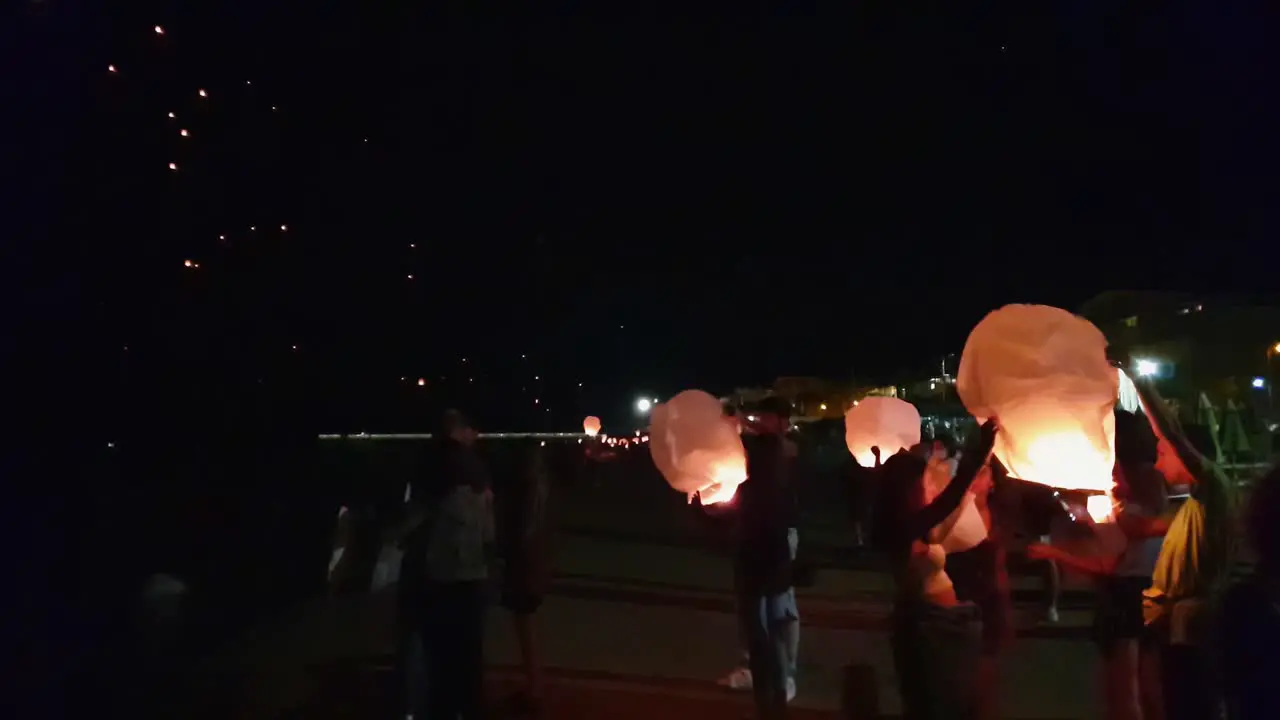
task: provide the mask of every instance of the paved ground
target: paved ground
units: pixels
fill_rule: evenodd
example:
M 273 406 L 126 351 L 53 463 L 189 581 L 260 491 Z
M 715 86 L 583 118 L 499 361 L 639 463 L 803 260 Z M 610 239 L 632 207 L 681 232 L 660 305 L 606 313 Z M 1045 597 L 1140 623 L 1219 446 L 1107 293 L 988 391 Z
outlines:
M 729 562 L 716 554 L 681 498 L 655 476 L 634 471 L 560 490 L 554 507 L 559 530 L 554 547 L 557 575 L 539 618 L 551 682 L 547 718 L 744 717 L 747 701 L 713 684 L 738 658 Z M 222 717 L 275 719 L 290 708 L 287 718 L 385 718 L 396 692 L 388 673 L 378 670 L 391 662 L 393 603 L 385 590 L 363 598 L 317 602 L 251 634 L 206 667 L 204 694 L 223 701 Z M 842 670 L 852 663 L 872 668 L 883 712 L 900 712 L 885 627 L 890 585 L 875 556 L 854 548 L 840 479 L 815 475 L 802 489 L 801 556 L 820 567 L 815 584 L 799 592 L 803 620 L 802 661 L 795 717 L 833 717 L 840 704 Z M 1019 639 L 1004 660 L 1002 699 L 1006 718 L 1094 718 L 1100 715 L 1095 689 L 1096 655 L 1087 638 L 1091 594 L 1082 579 L 1070 579 L 1060 624 L 1041 624 L 1041 580 L 1018 566 L 1013 579 Z M 495 697 L 508 688 L 517 653 L 508 618 L 494 610 L 486 643 Z
M 727 563 L 713 554 L 668 546 L 569 536 L 562 537 L 557 547 L 560 573 L 539 616 L 545 657 L 553 676 L 552 717 L 630 717 L 645 711 L 648 717 L 741 717 L 746 700 L 718 688 L 713 682 L 739 659 Z M 389 706 L 388 678 L 379 679 L 375 668 L 390 663 L 393 603 L 386 590 L 368 598 L 319 603 L 252 636 L 235 654 L 250 659 L 233 689 L 239 697 L 250 698 L 259 712 L 238 711 L 240 717 L 278 717 L 277 711 L 295 707 L 294 717 L 379 717 L 358 712 Z M 840 707 L 842 669 L 850 663 L 867 664 L 874 672 L 883 711 L 893 714 L 899 710 L 887 637 L 883 629 L 888 609 L 886 582 L 877 572 L 826 570 L 819 574 L 818 584 L 799 593 L 804 624 L 801 675 L 796 709 L 830 715 Z M 1093 648 L 1083 637 L 1088 612 L 1068 610 L 1058 626 L 1038 626 L 1036 607 L 1023 606 L 1020 621 L 1024 635 L 1008 656 L 1003 695 L 1009 718 L 1096 718 Z M 488 632 L 488 658 L 496 668 L 515 666 L 518 658 L 508 618 L 495 609 Z M 223 696 L 232 691 L 211 686 L 206 691 Z

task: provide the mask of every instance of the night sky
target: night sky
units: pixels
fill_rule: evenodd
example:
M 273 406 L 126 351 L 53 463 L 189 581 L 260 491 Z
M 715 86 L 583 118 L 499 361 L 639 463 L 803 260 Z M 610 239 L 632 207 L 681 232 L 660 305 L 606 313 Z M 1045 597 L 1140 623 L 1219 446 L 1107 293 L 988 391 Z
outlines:
M 1274 20 L 1259 3 L 1155 5 L 1138 11 L 1101 2 L 984 2 L 981 9 L 909 10 L 900 3 L 868 3 L 827 11 L 727 7 L 666 15 L 640 5 L 559 4 L 504 13 L 463 3 L 313 3 L 295 13 L 268 3 L 131 3 L 114 9 L 45 0 L 25 3 L 5 55 L 20 108 L 13 193 L 30 250 L 17 265 L 35 301 L 18 322 L 49 355 L 38 364 L 65 393 L 110 397 L 104 416 L 142 396 L 211 397 L 258 377 L 305 379 L 319 416 L 334 431 L 394 425 L 429 405 L 462 404 L 491 429 L 574 429 L 585 413 L 623 419 L 637 394 L 665 395 L 692 386 L 720 392 L 790 374 L 881 380 L 933 368 L 986 312 L 1010 301 L 1073 307 L 1100 290 L 1124 288 L 1274 294 L 1278 185 L 1276 53 L 1261 42 Z

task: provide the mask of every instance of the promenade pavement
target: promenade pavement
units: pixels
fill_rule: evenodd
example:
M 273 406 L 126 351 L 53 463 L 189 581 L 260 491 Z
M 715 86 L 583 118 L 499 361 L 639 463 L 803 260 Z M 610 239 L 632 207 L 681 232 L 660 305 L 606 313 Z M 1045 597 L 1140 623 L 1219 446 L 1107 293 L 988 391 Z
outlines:
M 706 550 L 562 535 L 556 546 L 558 572 L 539 617 L 543 653 L 551 675 L 550 717 L 628 717 L 647 708 L 648 717 L 743 716 L 748 700 L 714 685 L 740 658 L 727 561 Z M 238 718 L 273 718 L 292 707 L 294 717 L 377 717 L 342 713 L 389 705 L 394 691 L 384 670 L 391 662 L 394 603 L 387 589 L 368 596 L 318 601 L 287 620 L 263 628 L 234 650 L 240 664 L 233 686 L 207 687 L 206 691 L 234 705 L 239 697 L 255 707 L 236 709 Z M 842 669 L 851 662 L 872 667 L 884 713 L 900 712 L 885 624 L 889 608 L 886 580 L 874 571 L 823 570 L 814 586 L 799 591 L 804 622 L 797 710 L 831 717 L 840 706 Z M 1023 607 L 1019 620 L 1023 635 L 1005 659 L 1002 701 L 1009 718 L 1097 718 L 1094 649 L 1084 638 L 1088 613 L 1068 611 L 1057 626 L 1037 625 L 1038 611 Z M 495 607 L 487 634 L 487 649 L 498 693 L 519 659 L 509 619 Z M 211 667 L 206 677 L 230 679 Z

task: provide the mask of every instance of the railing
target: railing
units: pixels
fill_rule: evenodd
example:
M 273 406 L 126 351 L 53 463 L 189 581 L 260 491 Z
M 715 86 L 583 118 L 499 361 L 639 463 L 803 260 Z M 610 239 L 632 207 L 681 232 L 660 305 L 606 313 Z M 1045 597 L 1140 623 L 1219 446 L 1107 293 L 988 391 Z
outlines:
M 317 437 L 322 440 L 339 440 L 343 439 L 358 440 L 419 440 L 430 439 L 434 436 L 429 433 L 353 433 L 351 434 L 322 434 Z M 566 433 L 497 432 L 499 433 L 479 433 L 478 438 L 483 439 L 578 439 L 588 437 L 585 433 Z

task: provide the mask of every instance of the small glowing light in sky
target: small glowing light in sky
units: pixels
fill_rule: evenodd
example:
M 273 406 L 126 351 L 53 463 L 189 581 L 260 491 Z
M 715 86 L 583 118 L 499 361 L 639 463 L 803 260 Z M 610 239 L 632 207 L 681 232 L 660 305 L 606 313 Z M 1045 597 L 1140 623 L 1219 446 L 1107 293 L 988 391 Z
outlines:
M 174 112 L 170 111 L 167 115 L 169 119 L 174 119 L 176 116 Z
M 198 91 L 198 95 L 203 98 L 207 97 L 208 95 L 206 90 L 205 89 L 201 89 Z
M 196 263 L 189 259 L 188 259 L 183 262 L 185 267 L 192 268 L 197 267 Z
M 578 385 L 578 387 L 582 387 L 583 385 L 583 383 L 579 382 Z
M 224 241 L 225 241 L 226 237 L 225 235 L 219 235 L 219 240 Z
M 250 226 L 249 230 L 251 231 L 255 231 L 256 230 L 256 226 Z
M 297 350 L 297 345 L 293 345 L 290 347 L 294 350 Z
M 407 279 L 412 280 L 414 279 L 414 276 L 412 274 L 408 274 L 407 277 Z
M 1157 374 L 1159 370 L 1159 366 L 1157 362 L 1147 359 L 1138 359 L 1136 362 L 1136 370 L 1139 376 L 1147 377 Z
M 283 231 L 287 231 L 287 225 L 283 224 L 280 226 L 280 230 Z
M 108 71 L 112 73 L 116 73 L 117 72 L 117 68 L 114 64 L 110 64 L 108 67 Z
M 168 168 L 172 171 L 176 171 L 177 169 L 177 164 L 173 162 L 168 163 Z
M 163 35 L 164 34 L 164 30 L 160 25 L 156 25 L 154 28 L 154 32 L 159 35 Z
M 246 80 L 246 83 L 244 83 L 248 86 L 251 86 L 251 81 Z
M 410 243 L 409 246 L 410 249 L 414 249 L 416 246 L 416 244 L 412 243 Z
M 368 143 L 368 138 L 364 138 L 363 141 L 364 143 Z
M 652 403 L 650 399 L 646 398 L 641 398 L 636 404 L 637 410 L 642 413 L 648 412 L 652 407 Z
M 425 386 L 426 382 L 424 378 L 419 378 L 417 382 L 417 385 L 421 387 L 421 386 Z
M 188 137 L 189 135 L 189 131 L 185 129 L 181 129 L 179 134 L 183 137 Z
M 539 404 L 540 402 L 541 401 L 537 398 L 535 398 L 534 401 L 535 404 Z
M 535 381 L 540 379 L 540 376 L 536 376 L 534 377 Z

